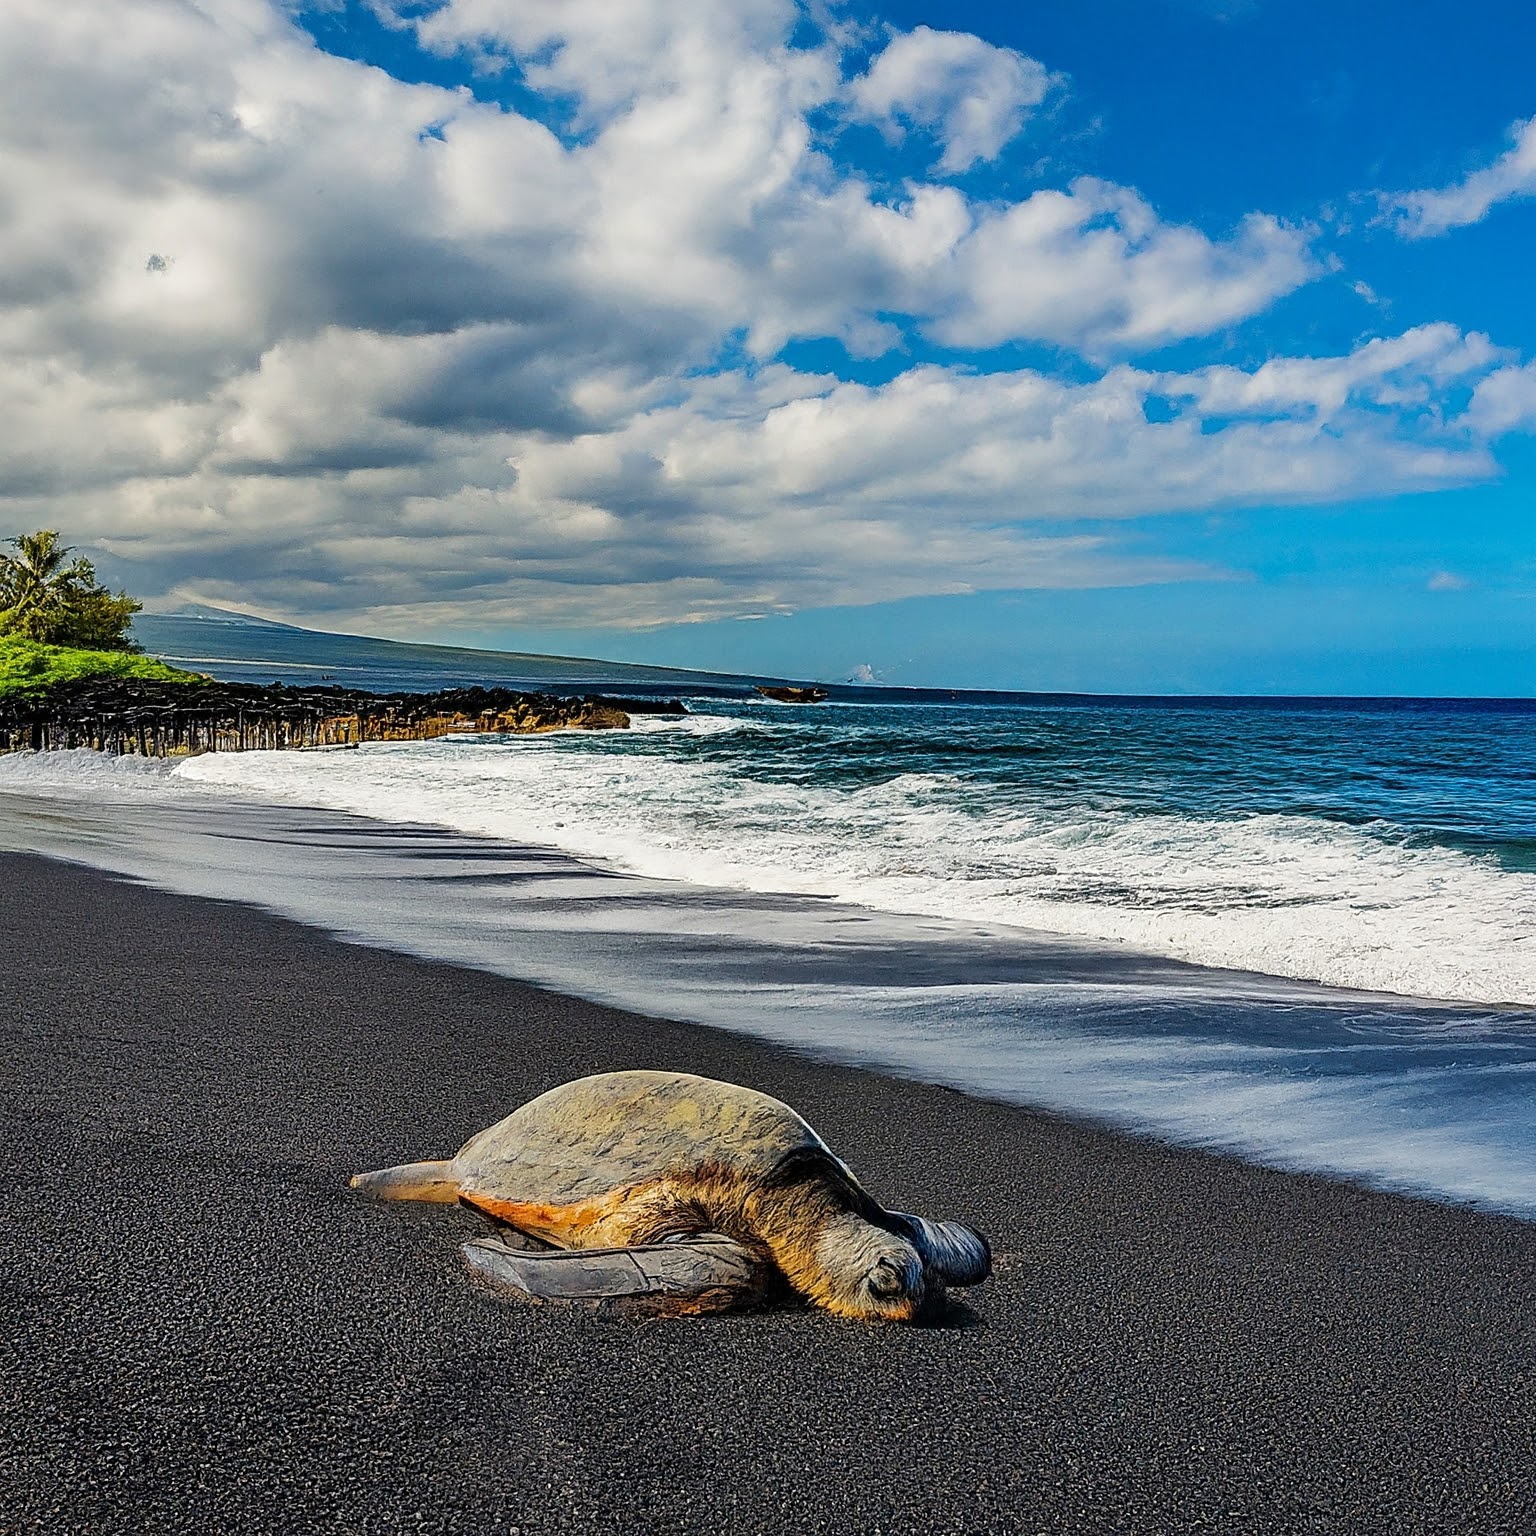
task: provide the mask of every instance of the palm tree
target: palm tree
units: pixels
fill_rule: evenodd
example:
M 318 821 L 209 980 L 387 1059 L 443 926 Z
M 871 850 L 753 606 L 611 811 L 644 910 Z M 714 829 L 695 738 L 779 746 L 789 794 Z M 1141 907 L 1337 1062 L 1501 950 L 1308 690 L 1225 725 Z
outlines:
M 18 552 L 14 555 L 0 555 L 0 635 L 9 634 L 41 642 L 104 649 L 134 649 L 128 635 L 131 618 L 142 606 L 122 592 L 114 594 L 98 584 L 92 563 L 83 557 L 70 558 L 72 550 L 60 543 L 58 531 L 42 530 L 5 541 Z
M 0 606 L 5 612 L 11 628 L 18 630 L 33 628 L 61 603 L 74 583 L 71 578 L 79 573 L 65 565 L 71 550 L 60 544 L 58 531 L 41 530 L 35 533 L 22 535 L 6 541 L 19 552 L 14 556 L 0 555 Z

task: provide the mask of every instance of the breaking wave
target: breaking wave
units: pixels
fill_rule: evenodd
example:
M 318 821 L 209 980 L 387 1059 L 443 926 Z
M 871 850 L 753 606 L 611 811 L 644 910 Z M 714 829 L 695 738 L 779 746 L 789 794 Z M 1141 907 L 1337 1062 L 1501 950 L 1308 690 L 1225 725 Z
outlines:
M 904 773 L 866 784 L 754 776 L 745 764 L 545 738 L 494 742 L 478 739 L 384 746 L 346 753 L 218 755 L 188 760 L 174 772 L 175 782 L 556 847 L 624 871 L 742 890 L 798 893 L 892 911 L 1012 925 L 1115 942 L 1197 963 L 1413 996 L 1488 1003 L 1536 1003 L 1536 874 L 1503 868 L 1489 856 L 1423 843 L 1384 820 L 1352 826 L 1298 813 L 1198 816 L 1102 806 L 1072 807 L 939 773 Z M 741 729 L 731 717 L 648 723 L 651 741 L 718 735 Z

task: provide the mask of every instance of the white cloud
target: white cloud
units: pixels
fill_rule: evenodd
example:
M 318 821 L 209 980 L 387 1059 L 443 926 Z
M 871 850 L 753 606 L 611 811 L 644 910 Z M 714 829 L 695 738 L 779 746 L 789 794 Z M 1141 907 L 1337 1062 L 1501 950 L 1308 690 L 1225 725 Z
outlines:
M 1404 237 L 1416 239 L 1437 235 L 1480 221 L 1496 203 L 1536 194 L 1536 117 L 1512 124 L 1507 133 L 1513 146 L 1495 161 L 1467 175 L 1460 181 L 1439 189 L 1426 189 L 1382 195 L 1384 215 Z
M 702 0 L 683 8 L 660 0 L 602 0 L 509 4 L 501 0 L 451 0 L 415 26 L 431 47 L 497 50 L 519 65 L 530 83 L 560 93 L 585 136 L 569 163 L 582 198 L 581 253 L 591 275 L 640 300 L 708 311 L 719 331 L 743 330 L 760 357 L 801 336 L 836 336 L 864 356 L 888 350 L 901 338 L 893 313 L 948 345 L 989 347 L 1016 340 L 1048 341 L 1102 355 L 1210 333 L 1252 314 L 1316 275 L 1307 232 L 1256 215 L 1229 241 L 1212 240 L 1193 228 L 1165 225 L 1134 191 L 1094 180 L 1011 204 L 973 203 L 951 188 L 915 182 L 895 204 L 880 199 L 854 169 L 839 167 L 812 135 L 808 114 L 841 98 L 883 121 L 899 117 L 935 130 L 942 144 L 941 170 L 957 170 L 998 152 L 1014 121 L 1043 98 L 1054 79 L 1035 61 L 966 34 L 920 29 L 893 39 L 867 74 L 845 83 L 835 40 L 791 46 L 798 11 L 785 0 Z
M 1371 339 L 1346 356 L 1322 358 L 1298 357 L 1274 359 L 1251 371 L 1219 365 L 1184 375 L 1164 375 L 1161 382 L 1167 395 L 1192 399 L 1199 411 L 1208 416 L 1268 419 L 1291 414 L 1321 422 L 1333 420 L 1353 407 L 1388 410 L 1403 422 L 1428 414 L 1443 424 L 1443 399 L 1447 387 L 1473 378 L 1483 389 L 1492 370 L 1509 357 L 1480 333 L 1462 334 L 1455 326 L 1442 322 L 1414 328 L 1396 337 Z
M 1483 437 L 1494 438 L 1511 432 L 1536 430 L 1536 365 L 1500 367 L 1477 384 L 1467 414 L 1470 425 Z
M 516 61 L 533 90 L 574 102 L 574 127 L 588 132 L 638 108 L 665 118 L 668 102 L 686 113 L 694 101 L 718 102 L 722 85 L 744 83 L 763 70 L 783 77 L 805 106 L 829 99 L 838 86 L 835 55 L 826 48 L 791 48 L 788 42 L 800 16 L 793 0 L 558 0 L 450 0 L 410 23 L 425 46 L 448 54 L 469 46 L 493 61 L 496 55 Z
M 854 115 L 899 135 L 904 124 L 931 132 L 942 150 L 935 169 L 946 174 L 964 173 L 979 161 L 992 161 L 1023 128 L 1028 113 L 1043 102 L 1056 80 L 1041 63 L 1014 50 L 997 47 L 971 34 L 922 27 L 894 36 L 863 75 L 849 83 L 848 94 Z
M 323 53 L 265 0 L 6 0 L 0 22 L 0 531 L 50 525 L 121 555 L 129 584 L 418 635 L 442 626 L 642 624 L 977 588 L 1173 580 L 1192 568 L 1121 547 L 1115 520 L 1167 511 L 1437 487 L 1491 472 L 1483 434 L 1527 410 L 1520 380 L 1483 339 L 1432 326 L 1333 357 L 1171 373 L 1129 366 L 1127 357 L 1255 314 L 1313 272 L 1306 234 L 1255 214 L 1228 241 L 1167 223 L 1133 190 L 1094 180 L 998 206 L 919 179 L 889 203 L 812 128 L 846 88 L 838 39 L 806 30 L 789 0 L 454 0 L 413 25 L 432 46 L 507 57 L 569 114 L 550 127 L 518 113 Z M 898 370 L 879 388 L 804 374 L 773 360 L 787 339 L 832 336 L 873 355 L 922 337 L 937 350 L 1044 340 L 1109 365 L 987 373 L 961 355 Z M 941 141 L 961 155 L 989 141 L 943 118 Z M 1465 417 L 1449 403 L 1477 385 Z
M 1426 589 L 1434 592 L 1470 590 L 1474 584 L 1469 578 L 1449 571 L 1442 570 L 1432 575 L 1426 583 Z
M 1065 191 L 1041 191 L 1019 203 L 983 213 L 967 238 L 956 242 L 943 269 L 930 272 L 931 294 L 940 295 L 930 329 L 941 342 L 958 347 L 989 347 L 1021 335 L 1054 341 L 1097 355 L 1159 346 L 1186 337 L 1206 334 L 1261 311 L 1314 276 L 1318 269 L 1308 252 L 1308 234 L 1263 215 L 1249 215 L 1231 242 L 1212 241 L 1196 228 L 1164 224 L 1145 201 L 1129 189 L 1085 177 Z
M 342 393 L 346 370 L 360 367 L 349 339 L 336 338 L 336 355 L 274 359 L 270 375 L 234 391 L 220 446 L 198 471 L 140 491 L 161 513 L 137 539 L 112 538 L 112 548 L 189 578 L 214 547 L 238 551 L 240 585 L 186 581 L 199 597 L 244 599 L 279 613 L 317 604 L 401 633 L 437 614 L 463 624 L 605 622 L 634 625 L 880 600 L 927 592 L 1132 583 L 1199 575 L 1193 566 L 1121 553 L 1107 523 L 1152 513 L 1260 503 L 1308 502 L 1460 484 L 1491 473 L 1491 459 L 1457 417 L 1423 430 L 1443 391 L 1488 363 L 1484 342 L 1431 326 L 1339 357 L 1283 360 L 1252 371 L 1213 368 L 1185 375 L 1120 367 L 1077 385 L 1029 369 L 987 376 L 941 366 L 914 367 L 880 388 L 807 376 L 786 368 L 700 377 L 678 398 L 633 411 L 619 423 L 574 435 L 527 431 L 408 434 L 402 426 L 416 340 L 394 357 L 368 357 L 367 414 L 339 426 L 357 461 L 340 474 L 257 475 L 228 458 L 262 441 L 288 463 L 324 465 L 334 442 L 285 438 L 261 412 L 274 383 L 302 376 L 318 396 Z M 110 512 L 93 523 L 103 535 L 125 519 Z

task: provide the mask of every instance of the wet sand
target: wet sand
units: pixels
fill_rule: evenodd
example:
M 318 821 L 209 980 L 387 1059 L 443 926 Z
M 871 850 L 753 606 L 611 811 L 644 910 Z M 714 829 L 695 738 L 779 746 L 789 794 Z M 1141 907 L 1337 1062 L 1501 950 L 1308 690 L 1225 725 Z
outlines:
M 1528 1532 L 1536 1500 L 1536 1227 L 1189 1152 L 837 1066 L 718 1031 L 636 1017 L 483 974 L 360 947 L 236 906 L 167 895 L 56 862 L 0 854 L 0 1123 L 6 1132 L 0 1251 L 0 1532 L 1023 1531 Z M 352 1170 L 444 1153 L 522 1100 L 572 1076 L 631 1065 L 693 1070 L 762 1087 L 799 1107 L 878 1195 L 906 1209 L 973 1220 L 993 1237 L 999 1273 L 934 1329 L 871 1329 L 807 1312 L 637 1323 L 497 1303 L 462 1278 L 456 1244 L 475 1224 L 456 1209 L 364 1204 L 344 1187 Z

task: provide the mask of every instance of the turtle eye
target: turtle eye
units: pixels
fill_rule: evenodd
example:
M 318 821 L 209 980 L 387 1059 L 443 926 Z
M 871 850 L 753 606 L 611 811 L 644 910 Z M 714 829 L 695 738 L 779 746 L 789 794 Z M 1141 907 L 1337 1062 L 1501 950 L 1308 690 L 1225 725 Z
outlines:
M 869 1271 L 866 1277 L 866 1284 L 873 1295 L 884 1298 L 895 1296 L 901 1292 L 903 1285 L 901 1276 L 897 1268 L 883 1259 Z

